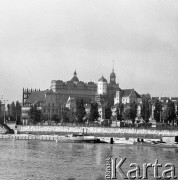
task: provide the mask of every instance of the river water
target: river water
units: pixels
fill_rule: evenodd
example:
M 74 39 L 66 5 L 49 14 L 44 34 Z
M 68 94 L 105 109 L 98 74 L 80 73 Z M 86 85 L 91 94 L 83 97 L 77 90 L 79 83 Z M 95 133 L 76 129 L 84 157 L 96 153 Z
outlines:
M 172 163 L 175 167 L 175 173 L 178 177 L 178 150 L 172 149 L 161 148 L 145 147 L 140 147 L 128 145 L 94 144 L 63 143 L 52 141 L 24 140 L 0 140 L 0 180 L 67 180 L 71 179 L 80 180 L 104 180 L 106 169 L 106 159 L 110 157 L 115 158 L 127 158 L 122 167 L 123 171 L 127 172 L 130 169 L 134 169 L 129 167 L 130 163 L 136 163 L 142 168 L 143 163 L 154 163 L 156 159 L 164 166 L 167 163 Z M 148 179 L 154 179 L 153 174 L 153 167 L 148 170 Z M 161 176 L 161 172 L 168 168 L 163 167 L 159 169 L 159 173 Z M 123 179 L 118 172 L 116 178 L 121 180 Z

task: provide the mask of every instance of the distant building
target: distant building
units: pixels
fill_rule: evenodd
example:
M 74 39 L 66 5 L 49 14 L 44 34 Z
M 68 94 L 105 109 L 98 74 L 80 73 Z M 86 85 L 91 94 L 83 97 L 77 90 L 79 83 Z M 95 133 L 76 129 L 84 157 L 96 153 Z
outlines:
M 125 89 L 121 90 L 121 89 L 118 91 L 116 91 L 116 95 L 114 99 L 114 104 L 120 104 L 118 103 L 129 104 L 134 102 L 139 103 L 143 100 L 142 99 L 141 96 L 133 89 Z
M 151 105 L 152 105 L 151 110 L 152 108 L 151 119 L 154 119 L 154 113 L 155 107 L 155 103 L 158 99 L 159 103 L 160 101 L 162 105 L 162 111 L 166 110 L 168 101 L 170 100 L 174 103 L 175 107 L 175 112 L 177 112 L 178 98 L 178 97 L 152 97 L 150 101 Z

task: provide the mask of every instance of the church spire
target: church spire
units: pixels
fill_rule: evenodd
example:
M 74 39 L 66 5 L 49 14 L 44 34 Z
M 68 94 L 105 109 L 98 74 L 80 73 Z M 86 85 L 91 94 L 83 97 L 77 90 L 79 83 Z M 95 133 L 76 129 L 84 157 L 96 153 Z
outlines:
M 74 72 L 74 76 L 77 76 L 76 69 Z
M 114 61 L 113 59 L 113 64 L 112 73 L 110 75 L 110 84 L 116 84 L 116 74 L 114 72 Z
M 113 67 L 112 72 L 114 72 L 114 59 L 113 62 Z

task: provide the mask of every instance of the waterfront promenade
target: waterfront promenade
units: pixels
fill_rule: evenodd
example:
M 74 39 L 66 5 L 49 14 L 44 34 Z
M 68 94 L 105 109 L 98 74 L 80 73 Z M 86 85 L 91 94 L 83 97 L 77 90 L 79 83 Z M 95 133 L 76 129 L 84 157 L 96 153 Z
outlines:
M 121 128 L 117 127 L 113 128 L 109 127 L 87 127 L 77 126 L 73 127 L 65 126 L 18 126 L 17 130 L 18 130 L 19 133 L 23 133 L 40 134 L 58 134 L 77 133 L 81 133 L 98 136 L 109 137 L 132 137 L 159 138 L 163 136 L 178 136 L 178 131 L 174 130 L 165 130 L 147 129 L 127 128 Z

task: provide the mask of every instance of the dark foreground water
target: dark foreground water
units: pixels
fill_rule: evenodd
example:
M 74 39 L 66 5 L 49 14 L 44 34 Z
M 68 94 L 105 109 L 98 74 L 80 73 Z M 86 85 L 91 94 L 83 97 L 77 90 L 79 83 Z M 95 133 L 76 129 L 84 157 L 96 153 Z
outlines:
M 178 150 L 173 149 L 144 147 L 130 146 L 124 146 L 105 144 L 87 144 L 65 143 L 57 143 L 53 141 L 22 140 L 0 140 L 0 180 L 61 180 L 65 179 L 86 180 L 103 180 L 105 176 L 106 168 L 105 161 L 106 163 L 106 158 L 113 157 L 117 157 L 120 161 L 120 158 L 127 158 L 122 168 L 126 173 L 129 170 L 134 169 L 129 167 L 130 163 L 136 163 L 142 168 L 143 163 L 154 163 L 156 159 L 164 166 L 167 163 L 171 163 L 175 165 L 175 172 L 178 177 Z M 154 172 L 153 168 L 149 168 L 148 179 L 152 180 Z M 169 168 L 159 168 L 159 174 L 161 175 L 162 171 Z M 117 179 L 122 180 L 122 179 L 118 172 Z

